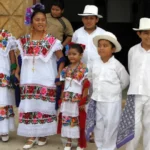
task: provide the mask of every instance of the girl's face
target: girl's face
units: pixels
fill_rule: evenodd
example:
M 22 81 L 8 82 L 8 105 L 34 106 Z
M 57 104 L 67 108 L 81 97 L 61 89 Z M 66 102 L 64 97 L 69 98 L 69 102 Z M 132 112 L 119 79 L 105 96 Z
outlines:
M 33 28 L 37 31 L 44 31 L 46 27 L 46 16 L 42 13 L 41 12 L 37 13 L 33 18 L 32 23 Z
M 102 58 L 110 58 L 111 57 L 113 52 L 115 52 L 115 48 L 113 48 L 111 43 L 109 41 L 105 40 L 99 40 L 98 43 L 98 53 L 101 57 Z
M 53 5 L 51 9 L 51 13 L 53 17 L 58 18 L 56 17 L 61 17 L 63 12 L 63 11 L 60 7 Z
M 75 63 L 80 62 L 81 58 L 82 58 L 82 54 L 81 54 L 77 51 L 78 50 L 74 48 L 70 48 L 68 52 L 68 58 L 70 62 L 71 63 Z

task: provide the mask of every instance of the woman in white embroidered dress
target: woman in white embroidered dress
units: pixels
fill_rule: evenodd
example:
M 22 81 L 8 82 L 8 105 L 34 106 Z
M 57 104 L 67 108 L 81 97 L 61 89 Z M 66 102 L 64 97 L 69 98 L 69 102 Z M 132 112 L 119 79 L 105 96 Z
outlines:
M 15 72 L 16 66 L 17 68 L 16 62 L 14 50 L 17 48 L 16 45 L 15 39 L 12 35 L 12 34 L 7 31 L 3 29 L 4 30 L 0 30 L 0 134 L 2 138 L 2 142 L 3 140 L 5 142 L 9 140 L 9 133 L 10 129 L 12 132 L 15 128 L 14 127 L 14 116 L 13 107 L 11 106 L 15 105 L 15 98 L 14 91 L 10 86 L 10 75 L 13 75 Z
M 55 100 L 56 94 L 55 78 L 59 78 L 59 74 L 64 65 L 63 61 L 58 68 L 58 73 L 57 71 L 57 63 L 63 56 L 61 49 L 62 47 L 61 42 L 51 35 L 47 34 L 45 30 L 46 26 L 46 17 L 44 12 L 43 5 L 39 4 L 27 9 L 27 14 L 29 18 L 31 13 L 31 19 L 32 31 L 31 33 L 21 37 L 17 42 L 19 47 L 22 60 L 21 70 L 20 75 L 21 102 L 19 106 L 19 120 L 18 135 L 22 136 L 29 137 L 29 138 L 23 148 L 26 149 L 31 148 L 36 142 L 40 146 L 45 145 L 47 141 L 47 136 L 56 134 L 56 130 L 57 126 L 56 119 Z M 16 77 L 18 78 L 19 66 L 16 73 Z M 58 81 L 56 84 L 60 84 Z M 26 19 L 27 23 L 29 21 Z

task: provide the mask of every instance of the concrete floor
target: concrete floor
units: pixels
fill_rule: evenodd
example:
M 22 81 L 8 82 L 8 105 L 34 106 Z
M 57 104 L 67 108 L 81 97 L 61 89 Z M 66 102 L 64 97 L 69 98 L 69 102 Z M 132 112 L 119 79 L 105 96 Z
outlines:
M 26 139 L 22 137 L 17 136 L 15 132 L 14 132 L 10 135 L 11 137 L 9 141 L 9 142 L 6 143 L 0 142 L 0 150 L 23 150 L 23 148 L 22 148 L 25 143 L 25 141 Z M 32 148 L 30 149 L 32 150 L 36 150 L 34 149 L 39 150 L 63 150 L 63 146 L 60 139 L 60 136 L 56 135 L 57 136 L 53 136 L 49 137 L 48 142 L 45 146 L 41 147 L 40 147 L 36 145 Z M 88 144 L 88 147 L 84 150 L 97 150 L 95 146 L 95 144 L 90 144 L 92 143 Z M 137 150 L 143 150 L 140 144 L 139 147 Z M 120 149 L 118 150 L 125 150 L 125 148 L 123 147 Z M 71 149 L 74 150 L 75 150 L 75 148 Z
M 1 140 L 0 143 L 0 150 L 20 150 L 24 149 L 22 148 L 25 143 L 26 139 L 27 138 L 17 136 L 16 133 L 17 132 L 14 132 L 10 133 L 10 138 L 9 142 L 5 143 L 4 144 Z M 59 135 L 54 135 L 56 136 L 52 136 L 48 138 L 48 142 L 45 146 L 41 147 L 40 147 L 36 145 L 30 150 L 36 150 L 34 149 L 39 150 L 63 150 L 63 145 L 61 141 L 61 139 Z M 95 146 L 95 144 L 88 143 L 88 148 L 87 146 L 86 150 L 97 150 Z M 16 128 L 18 123 L 17 117 L 18 119 L 17 110 L 18 109 L 15 109 L 16 119 Z M 143 150 L 141 146 L 141 144 L 139 144 L 139 148 L 136 150 Z M 122 149 L 118 149 L 121 150 L 125 150 L 125 147 L 120 148 Z M 71 149 L 74 150 L 75 150 L 75 148 Z

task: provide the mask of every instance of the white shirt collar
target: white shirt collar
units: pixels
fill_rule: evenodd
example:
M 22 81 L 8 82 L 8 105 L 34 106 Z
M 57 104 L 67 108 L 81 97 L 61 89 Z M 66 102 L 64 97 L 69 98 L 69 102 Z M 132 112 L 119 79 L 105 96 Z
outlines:
M 150 48 L 149 50 L 145 50 L 142 46 L 141 44 L 143 43 L 140 43 L 140 48 L 143 52 L 147 52 L 150 53 Z
M 102 63 L 106 64 L 112 62 L 114 60 L 114 56 L 112 54 L 112 58 L 111 56 L 108 61 L 104 63 L 100 57 L 100 59 Z

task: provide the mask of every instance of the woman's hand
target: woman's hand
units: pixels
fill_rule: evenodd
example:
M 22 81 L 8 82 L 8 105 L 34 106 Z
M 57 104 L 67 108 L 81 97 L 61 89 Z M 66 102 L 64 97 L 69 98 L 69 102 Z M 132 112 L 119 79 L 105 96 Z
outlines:
M 60 79 L 60 75 L 57 75 L 56 79 L 55 80 L 55 84 L 58 86 L 62 85 L 62 82 L 58 79 Z

